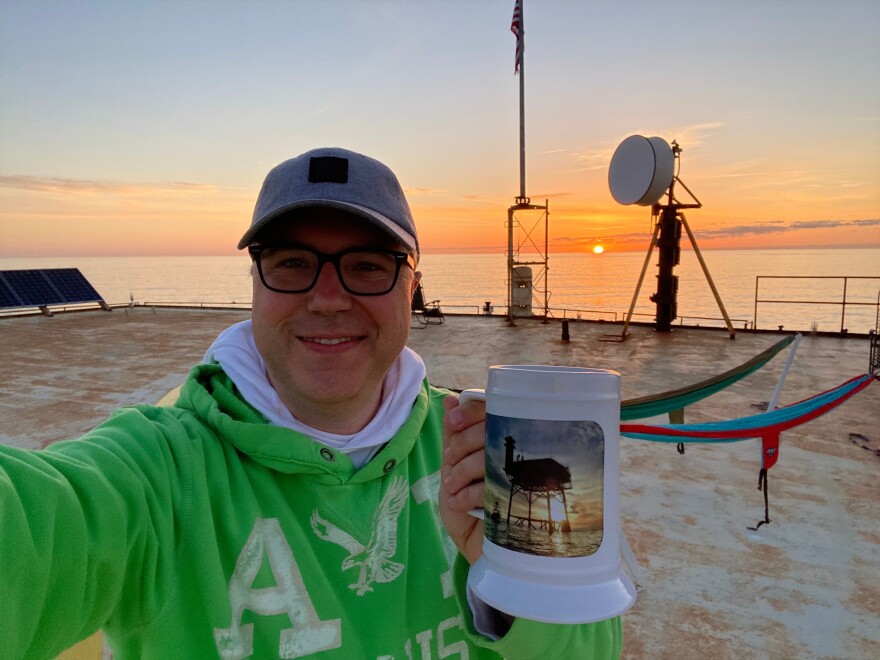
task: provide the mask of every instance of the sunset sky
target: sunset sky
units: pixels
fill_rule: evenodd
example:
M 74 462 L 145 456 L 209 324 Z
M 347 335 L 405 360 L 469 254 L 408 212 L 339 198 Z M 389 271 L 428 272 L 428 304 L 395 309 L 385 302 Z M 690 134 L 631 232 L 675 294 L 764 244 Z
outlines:
M 514 74 L 513 0 L 313 1 L 4 1 L 0 6 L 0 257 L 90 255 L 231 254 L 250 217 L 261 179 L 274 164 L 317 146 L 342 146 L 372 155 L 393 167 L 409 195 L 425 252 L 504 252 L 506 211 L 519 193 L 518 79 Z M 682 145 L 680 178 L 704 205 L 686 214 L 702 248 L 880 245 L 880 3 L 875 0 L 648 1 L 525 0 L 527 194 L 535 204 L 550 200 L 550 251 L 607 250 L 643 250 L 651 230 L 649 208 L 617 205 L 608 191 L 608 164 L 617 145 L 629 135 L 659 136 Z

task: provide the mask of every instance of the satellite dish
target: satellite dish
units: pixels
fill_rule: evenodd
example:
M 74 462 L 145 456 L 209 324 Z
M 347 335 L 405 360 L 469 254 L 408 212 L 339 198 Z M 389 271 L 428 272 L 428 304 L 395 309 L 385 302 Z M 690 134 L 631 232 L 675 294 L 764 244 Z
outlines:
M 609 187 L 612 195 L 617 202 L 623 205 L 637 204 L 643 206 L 649 206 L 657 202 L 672 183 L 674 178 L 674 154 L 672 148 L 664 139 L 657 137 L 646 138 L 640 135 L 633 135 L 624 140 L 617 148 L 612 158 L 609 169 Z

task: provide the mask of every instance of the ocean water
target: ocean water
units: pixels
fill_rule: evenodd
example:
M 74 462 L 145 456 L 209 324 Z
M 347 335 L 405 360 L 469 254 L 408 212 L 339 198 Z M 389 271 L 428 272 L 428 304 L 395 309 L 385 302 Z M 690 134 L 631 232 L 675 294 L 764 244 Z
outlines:
M 580 557 L 594 555 L 601 545 L 604 534 L 604 529 L 564 532 L 557 528 L 551 533 L 546 529 L 529 528 L 512 524 L 508 525 L 503 521 L 495 522 L 490 518 L 486 519 L 486 535 L 495 544 L 510 550 L 541 556 L 556 557 Z
M 880 249 L 791 249 L 783 250 L 703 250 L 703 257 L 723 304 L 735 327 L 775 328 L 782 324 L 786 329 L 865 332 L 875 327 L 880 289 Z M 78 267 L 108 303 L 151 302 L 249 304 L 251 299 L 250 262 L 246 255 L 217 257 L 101 257 L 0 259 L 0 269 Z M 646 253 L 605 253 L 598 255 L 590 253 L 550 253 L 546 272 L 534 266 L 536 285 L 535 312 L 543 308 L 546 279 L 551 313 L 554 317 L 623 320 L 632 302 Z M 490 301 L 496 313 L 506 312 L 506 257 L 502 254 L 424 254 L 420 263 L 427 300 L 438 300 L 448 312 L 477 313 Z M 723 327 L 722 315 L 694 252 L 683 250 L 675 274 L 679 276 L 677 323 Z M 656 290 L 657 252 L 653 253 L 635 307 L 633 320 L 652 322 L 656 309 L 649 296 Z M 763 279 L 767 276 L 784 276 L 797 279 Z M 847 309 L 841 307 L 845 285 Z M 843 276 L 870 278 L 843 280 Z M 784 300 L 798 303 L 758 302 Z M 757 276 L 763 276 L 756 291 Z

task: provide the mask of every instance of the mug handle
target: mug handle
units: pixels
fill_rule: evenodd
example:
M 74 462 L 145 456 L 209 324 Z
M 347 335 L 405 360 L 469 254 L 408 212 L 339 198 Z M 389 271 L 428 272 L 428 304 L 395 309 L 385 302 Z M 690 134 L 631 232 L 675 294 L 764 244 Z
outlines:
M 460 403 L 464 403 L 468 401 L 475 400 L 486 401 L 486 393 L 484 389 L 466 389 L 459 394 L 459 399 Z
M 462 391 L 459 395 L 459 400 L 460 404 L 473 400 L 486 401 L 486 393 L 484 389 L 469 389 Z M 468 511 L 468 514 L 479 519 L 484 519 L 484 508 L 475 508 Z

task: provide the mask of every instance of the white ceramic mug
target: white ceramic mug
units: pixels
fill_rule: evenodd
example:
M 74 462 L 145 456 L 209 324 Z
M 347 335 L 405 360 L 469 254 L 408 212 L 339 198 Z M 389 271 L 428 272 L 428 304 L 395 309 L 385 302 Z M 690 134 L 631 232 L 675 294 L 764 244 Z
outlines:
M 634 604 L 637 590 L 622 569 L 620 549 L 619 472 L 620 375 L 614 371 L 575 367 L 504 365 L 490 367 L 486 390 L 465 390 L 461 395 L 462 402 L 475 398 L 487 401 L 483 556 L 471 568 L 467 583 L 480 599 L 497 609 L 519 617 L 554 623 L 588 623 L 619 615 Z

